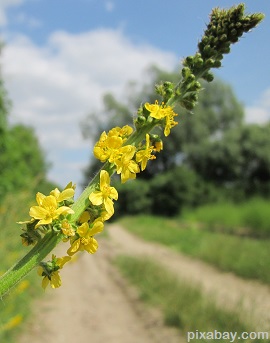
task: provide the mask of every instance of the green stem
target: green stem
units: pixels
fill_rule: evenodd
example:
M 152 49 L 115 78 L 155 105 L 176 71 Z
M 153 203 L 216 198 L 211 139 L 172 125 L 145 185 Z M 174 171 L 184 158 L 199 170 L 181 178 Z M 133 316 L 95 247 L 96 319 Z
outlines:
M 10 290 L 13 287 L 31 271 L 34 267 L 38 266 L 41 261 L 50 253 L 61 240 L 63 238 L 59 233 L 58 235 L 53 232 L 49 232 L 44 236 L 42 240 L 41 240 L 20 260 L 3 275 L 1 276 L 0 281 L 0 298 L 7 294 Z

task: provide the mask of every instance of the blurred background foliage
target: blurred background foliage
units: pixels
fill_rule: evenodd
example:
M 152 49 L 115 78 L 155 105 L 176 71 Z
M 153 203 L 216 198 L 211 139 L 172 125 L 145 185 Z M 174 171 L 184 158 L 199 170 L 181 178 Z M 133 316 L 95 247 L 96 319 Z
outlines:
M 192 114 L 176 105 L 175 112 L 180 113 L 176 120 L 180 123 L 171 131 L 171 135 L 164 140 L 164 150 L 158 155 L 156 160 L 149 161 L 147 171 L 138 175 L 139 183 L 131 181 L 124 185 L 120 185 L 119 181 L 115 181 L 119 194 L 116 213 L 118 215 L 145 213 L 170 216 L 179 214 L 185 206 L 192 208 L 205 204 L 228 201 L 235 202 L 242 202 L 253 197 L 261 197 L 268 198 L 270 194 L 270 124 L 259 125 L 246 123 L 244 119 L 244 107 L 237 99 L 230 85 L 226 84 L 218 79 L 211 83 L 203 82 L 203 89 L 200 94 L 199 101 Z M 137 108 L 146 101 L 153 102 L 158 98 L 154 91 L 155 85 L 162 81 L 178 82 L 179 72 L 169 73 L 152 66 L 148 76 L 149 82 L 141 87 L 133 83 L 128 84 L 123 102 L 118 100 L 111 94 L 105 94 L 103 100 L 104 107 L 101 112 L 90 113 L 82 124 L 84 137 L 97 142 L 101 131 L 108 131 L 111 127 L 124 125 L 128 123 L 132 125 L 133 119 L 132 114 L 136 114 Z M 85 186 L 101 166 L 100 162 L 91 157 L 88 166 L 84 172 L 84 184 Z M 92 126 L 94 116 L 96 127 Z M 162 136 L 162 132 L 156 129 L 157 133 Z
M 21 124 L 11 125 L 9 121 L 9 115 L 11 106 L 11 102 L 5 89 L 1 73 L 0 76 L 0 256 L 1 262 L 0 275 L 13 265 L 16 261 L 25 255 L 29 248 L 22 246 L 20 237 L 21 231 L 20 227 L 16 222 L 22 220 L 27 220 L 29 208 L 33 203 L 37 191 L 47 193 L 56 186 L 48 180 L 46 175 L 49 165 L 46 160 L 45 154 L 40 145 L 33 128 L 25 126 Z M 0 342 L 12 343 L 16 341 L 16 335 L 21 328 L 20 325 L 30 315 L 31 302 L 35 296 L 40 296 L 42 291 L 37 285 L 40 281 L 33 272 L 15 287 L 8 296 L 1 300 L 0 311 Z
M 49 166 L 46 160 L 45 154 L 40 145 L 33 128 L 21 124 L 11 125 L 9 122 L 8 118 L 11 105 L 11 102 L 5 89 L 1 73 L 0 76 L 0 205 L 7 194 L 24 190 L 30 187 L 33 192 L 40 191 L 45 191 L 53 186 L 53 184 L 47 180 L 46 176 Z
M 181 227 L 197 222 L 207 227 L 206 234 L 200 230 L 177 230 L 177 235 L 182 235 L 179 240 L 173 236 L 171 242 L 180 241 L 185 246 L 178 248 L 192 255 L 195 249 L 200 258 L 217 264 L 244 277 L 258 278 L 264 282 L 269 282 L 266 271 L 269 265 L 268 242 L 263 249 L 260 241 L 253 241 L 247 246 L 234 250 L 243 251 L 243 256 L 249 254 L 250 259 L 244 257 L 245 266 L 240 266 L 238 271 L 233 268 L 236 257 L 229 261 L 223 257 L 231 256 L 230 250 L 232 245 L 240 247 L 241 241 L 247 244 L 247 240 L 243 240 L 242 236 L 248 236 L 252 238 L 269 238 L 270 234 L 269 212 L 270 180 L 270 122 L 263 125 L 245 123 L 244 109 L 229 85 L 220 80 L 215 80 L 212 84 L 204 83 L 198 104 L 192 114 L 176 106 L 179 124 L 171 131 L 171 135 L 164 140 L 164 151 L 158 154 L 157 159 L 149 162 L 147 170 L 139 175 L 137 180 L 121 184 L 118 177 L 114 177 L 114 185 L 119 193 L 119 198 L 115 205 L 115 217 L 140 214 L 181 218 Z M 2 259 L 1 272 L 3 272 L 26 252 L 19 238 L 20 230 L 14 222 L 27 218 L 27 212 L 36 192 L 47 193 L 56 186 L 47 179 L 47 172 L 50 167 L 33 128 L 21 124 L 11 125 L 8 118 L 11 105 L 0 73 L 0 255 Z M 138 107 L 145 102 L 153 102 L 158 98 L 154 92 L 154 86 L 161 81 L 178 81 L 179 72 L 169 73 L 152 66 L 147 76 L 149 82 L 142 86 L 131 82 L 126 88 L 126 93 L 120 101 L 112 94 L 105 94 L 103 100 L 103 109 L 99 112 L 90 113 L 81 124 L 84 137 L 94 145 L 102 131 L 107 131 L 115 126 L 132 125 Z M 35 285 L 37 279 L 33 273 L 28 282 L 18 286 L 0 309 L 0 341 L 13 342 L 13 329 L 29 314 L 30 299 L 37 293 Z M 84 186 L 91 180 L 102 164 L 91 154 L 88 165 L 84 172 Z M 150 220 L 154 230 L 153 237 L 157 236 L 158 222 L 151 216 Z M 199 245 L 204 243 L 213 254 L 209 257 Z M 216 252 L 223 256 L 218 258 L 205 242 L 217 247 Z M 218 239 L 222 236 L 221 243 L 213 242 L 211 237 Z M 230 235 L 229 242 L 224 241 L 224 233 Z M 229 248 L 222 254 L 221 245 Z M 163 133 L 157 127 L 156 132 L 162 137 Z M 137 228 L 144 227 L 141 223 L 135 223 Z M 164 224 L 160 233 L 164 235 Z M 186 246 L 193 247 L 191 253 Z M 259 256 L 260 261 L 256 260 L 254 256 Z M 168 231 L 165 230 L 168 241 Z M 149 234 L 150 230 L 143 230 Z

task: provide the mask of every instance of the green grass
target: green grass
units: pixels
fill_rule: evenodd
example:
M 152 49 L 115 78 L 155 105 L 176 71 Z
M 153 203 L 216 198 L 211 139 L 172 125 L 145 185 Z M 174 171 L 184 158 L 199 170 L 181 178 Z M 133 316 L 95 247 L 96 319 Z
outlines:
M 269 213 L 270 205 L 270 201 L 260 198 L 255 198 L 243 203 L 238 204 L 226 203 L 206 205 L 193 210 L 186 210 L 182 215 L 182 219 L 191 222 L 196 222 L 203 223 L 208 230 L 217 231 L 224 231 L 222 232 L 238 235 L 246 235 L 254 237 L 270 237 L 270 218 Z
M 34 200 L 33 194 L 24 193 L 7 196 L 0 206 L 0 253 L 1 267 L 0 274 L 4 273 L 9 268 L 30 249 L 21 245 L 21 230 L 20 225 L 16 224 L 16 221 L 28 219 L 29 203 Z M 0 342 L 7 343 L 11 343 L 16 342 L 16 336 L 23 326 L 25 320 L 29 314 L 30 310 L 31 301 L 33 297 L 43 293 L 39 284 L 40 280 L 36 276 L 35 272 L 33 272 L 16 287 L 5 298 L 0 300 Z
M 257 279 L 263 282 L 270 284 L 270 239 L 261 240 L 224 234 L 219 232 L 213 232 L 194 227 L 183 226 L 178 220 L 173 220 L 150 216 L 137 216 L 135 217 L 128 217 L 124 218 L 119 221 L 126 229 L 148 241 L 152 241 L 166 245 L 175 250 L 200 259 L 213 265 L 224 271 L 230 271 L 242 277 Z
M 180 282 L 172 275 L 151 260 L 145 258 L 141 259 L 125 256 L 119 256 L 115 262 L 122 273 L 127 279 L 139 289 L 141 299 L 154 306 L 160 308 L 164 315 L 165 324 L 178 327 L 185 336 L 188 331 L 197 331 L 208 332 L 216 330 L 222 332 L 250 332 L 255 330 L 249 327 L 241 321 L 236 313 L 226 310 L 217 307 L 212 300 L 203 295 L 200 290 L 184 282 Z M 195 340 L 194 338 L 193 342 L 202 342 L 202 340 Z M 219 342 L 227 342 L 229 341 L 220 339 Z M 260 342 L 260 340 L 253 340 L 253 342 Z

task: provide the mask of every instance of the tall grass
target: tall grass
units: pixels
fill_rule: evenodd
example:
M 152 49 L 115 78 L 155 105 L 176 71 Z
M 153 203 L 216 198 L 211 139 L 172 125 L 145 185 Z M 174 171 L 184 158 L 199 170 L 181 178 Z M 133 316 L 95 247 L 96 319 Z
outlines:
M 270 237 L 270 201 L 260 198 L 255 198 L 246 202 L 238 204 L 226 203 L 206 205 L 193 210 L 185 210 L 180 218 L 189 222 L 197 222 L 203 224 L 208 229 L 216 231 L 222 231 L 226 233 L 241 235 L 248 235 L 254 237 Z
M 150 216 L 137 216 L 135 217 L 126 217 L 119 221 L 126 229 L 146 240 L 163 244 L 186 254 L 203 260 L 219 268 L 224 271 L 230 271 L 242 277 L 258 279 L 266 283 L 270 284 L 270 275 L 269 271 L 270 261 L 270 239 L 261 240 L 224 234 L 225 233 L 207 231 L 197 227 L 188 226 L 184 226 L 177 220 L 172 220 Z
M 1 275 L 9 268 L 20 258 L 25 254 L 28 249 L 22 246 L 20 237 L 21 231 L 20 227 L 15 221 L 24 220 L 28 218 L 28 214 L 30 201 L 33 201 L 33 194 L 23 193 L 13 194 L 6 197 L 0 206 L 0 258 L 1 262 L 0 271 Z M 30 277 L 26 278 L 12 290 L 10 294 L 3 299 L 0 300 L 0 342 L 11 343 L 16 342 L 16 336 L 29 313 L 32 298 L 38 293 L 41 294 L 40 287 L 37 286 L 38 279 L 31 273 Z
M 116 260 L 116 264 L 127 279 L 138 287 L 140 293 L 141 299 L 151 304 L 160 308 L 164 315 L 165 323 L 168 325 L 174 326 L 180 329 L 185 336 L 188 331 L 194 331 L 208 332 L 216 330 L 220 332 L 250 332 L 254 330 L 240 320 L 238 314 L 224 309 L 218 308 L 213 301 L 202 294 L 200 290 L 175 278 L 174 276 L 151 260 L 143 258 L 140 259 L 127 256 L 119 256 Z M 220 339 L 219 342 L 228 342 L 228 339 L 224 340 Z M 202 342 L 202 340 L 192 340 L 195 342 Z M 253 342 L 259 342 L 262 340 L 253 340 Z M 250 342 L 248 339 L 244 342 Z

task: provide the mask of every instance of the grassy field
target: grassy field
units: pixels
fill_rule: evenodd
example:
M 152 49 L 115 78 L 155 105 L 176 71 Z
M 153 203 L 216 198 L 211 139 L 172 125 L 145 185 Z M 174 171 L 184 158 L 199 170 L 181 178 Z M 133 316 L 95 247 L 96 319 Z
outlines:
M 0 205 L 0 253 L 1 267 L 0 274 L 4 273 L 9 268 L 21 257 L 26 253 L 29 249 L 22 246 L 20 236 L 21 232 L 20 225 L 16 224 L 16 221 L 28 219 L 29 204 L 34 198 L 33 196 L 25 193 L 20 193 L 7 197 L 4 202 Z M 0 308 L 0 342 L 7 343 L 16 343 L 16 336 L 22 327 L 24 322 L 29 314 L 31 302 L 34 297 L 43 293 L 39 284 L 40 280 L 36 276 L 35 272 L 33 271 L 30 276 L 22 281 L 3 299 L 1 299 Z
M 249 237 L 243 237 L 235 235 L 216 232 L 199 227 L 191 223 L 184 223 L 180 220 L 176 219 L 168 219 L 150 216 L 137 216 L 135 217 L 128 217 L 124 218 L 119 221 L 126 229 L 148 241 L 152 241 L 166 245 L 173 249 L 203 260 L 219 268 L 224 271 L 230 271 L 242 277 L 257 279 L 269 284 L 270 280 L 269 265 L 270 267 L 270 252 L 269 247 L 270 243 L 270 239 L 256 239 Z
M 193 210 L 185 210 L 181 216 L 181 219 L 191 223 L 197 222 L 198 223 L 203 223 L 205 227 L 209 230 L 231 234 L 236 235 L 253 237 L 258 238 L 270 238 L 270 218 L 269 213 L 270 205 L 270 201 L 260 198 L 254 198 L 243 203 L 237 204 L 225 203 L 206 205 Z
M 141 299 L 146 302 L 161 309 L 164 315 L 165 324 L 178 327 L 185 336 L 187 332 L 196 332 L 196 330 L 204 332 L 212 332 L 216 330 L 220 332 L 251 332 L 255 329 L 250 327 L 245 323 L 241 322 L 238 315 L 217 307 L 212 300 L 208 298 L 191 285 L 180 282 L 172 275 L 151 260 L 141 259 L 125 256 L 119 256 L 115 262 L 122 273 L 127 279 L 139 289 Z M 228 342 L 228 339 L 219 339 L 218 342 Z M 238 339 L 238 342 L 250 342 L 252 341 Z M 202 342 L 203 340 L 198 340 L 194 339 L 193 342 Z M 252 342 L 262 342 L 262 340 L 257 339 Z

